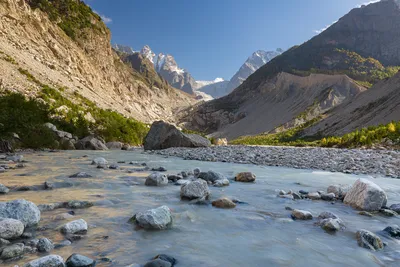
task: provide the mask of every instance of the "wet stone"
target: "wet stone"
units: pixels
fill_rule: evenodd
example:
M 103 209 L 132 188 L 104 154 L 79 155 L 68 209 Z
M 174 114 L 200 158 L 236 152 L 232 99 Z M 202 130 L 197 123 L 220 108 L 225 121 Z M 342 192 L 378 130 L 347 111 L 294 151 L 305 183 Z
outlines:
M 92 259 L 82 255 L 78 254 L 72 254 L 66 261 L 66 267 L 93 267 L 96 265 L 96 261 Z

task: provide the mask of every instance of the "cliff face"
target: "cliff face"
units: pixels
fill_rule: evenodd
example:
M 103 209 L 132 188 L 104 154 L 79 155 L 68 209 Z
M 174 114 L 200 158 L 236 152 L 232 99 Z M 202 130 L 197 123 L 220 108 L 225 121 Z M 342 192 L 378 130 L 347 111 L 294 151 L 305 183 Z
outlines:
M 71 33 L 70 27 L 74 26 L 57 23 L 49 18 L 49 14 L 43 12 L 39 9 L 32 9 L 26 1 L 20 0 L 0 0 L 0 54 L 4 56 L 0 58 L 1 88 L 18 91 L 30 96 L 37 96 L 40 92 L 42 84 L 50 85 L 56 88 L 64 88 L 63 93 L 73 98 L 74 93 L 78 93 L 92 101 L 102 108 L 111 109 L 145 122 L 149 122 L 160 119 L 174 120 L 176 110 L 194 103 L 192 98 L 184 93 L 167 86 L 157 87 L 146 80 L 142 74 L 122 62 L 118 56 L 112 49 L 110 43 L 110 32 L 97 16 L 90 17 L 90 26 Z M 76 5 L 85 5 L 78 0 Z

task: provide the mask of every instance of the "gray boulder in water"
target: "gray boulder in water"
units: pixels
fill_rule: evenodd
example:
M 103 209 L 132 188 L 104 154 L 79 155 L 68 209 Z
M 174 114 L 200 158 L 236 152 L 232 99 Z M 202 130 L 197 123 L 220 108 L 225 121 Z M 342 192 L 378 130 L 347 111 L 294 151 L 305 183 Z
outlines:
M 157 172 L 153 173 L 146 178 L 145 185 L 148 186 L 161 186 L 168 185 L 168 180 L 167 175 L 160 173 Z
M 100 140 L 96 138 L 93 136 L 89 136 L 80 140 L 75 143 L 75 148 L 79 150 L 108 150 L 107 146 Z
M 379 237 L 373 233 L 369 231 L 365 230 L 361 229 L 363 230 L 359 230 L 356 234 L 357 241 L 359 246 L 365 248 L 375 251 L 375 250 L 379 250 L 383 249 L 384 246 L 383 243 Z
M 353 185 L 351 189 L 347 193 L 344 199 L 344 203 L 349 205 L 357 209 L 368 211 L 379 211 L 382 207 L 386 205 L 387 201 L 387 195 L 379 186 L 372 182 L 366 179 L 358 179 Z
M 145 138 L 144 145 L 144 150 L 159 150 L 168 148 L 173 147 L 207 147 L 211 146 L 211 142 L 207 139 L 201 136 L 194 134 L 186 134 L 181 132 L 174 126 L 162 121 L 158 121 L 153 123 L 150 130 Z
M 16 200 L 8 202 L 0 202 L 0 218 L 10 218 L 18 220 L 23 223 L 25 227 L 30 227 L 38 224 L 40 220 L 40 216 L 41 214 L 39 208 L 33 203 L 29 201 L 23 199 L 19 199 L 21 200 Z
M 108 149 L 113 150 L 121 150 L 123 146 L 124 145 L 120 142 L 109 142 L 104 145 L 106 145 Z
M 139 212 L 130 220 L 136 223 L 137 225 L 146 229 L 150 229 L 159 230 L 167 229 L 172 223 L 172 216 L 170 210 L 167 206 L 161 206 L 161 207 L 154 209 L 149 210 L 144 212 Z
M 25 267 L 65 267 L 64 261 L 62 257 L 57 255 L 49 255 L 32 261 L 22 266 Z
M 208 198 L 210 194 L 210 191 L 207 182 L 201 179 L 198 179 L 198 180 L 184 184 L 181 186 L 180 195 L 182 199 L 186 199 L 190 200 L 202 198 Z
M 21 236 L 24 231 L 24 226 L 22 222 L 18 220 L 8 218 L 4 219 L 0 218 L 0 238 L 8 240 L 13 239 L 15 239 Z
M 93 267 L 96 265 L 96 261 L 85 256 L 78 254 L 73 254 L 67 259 L 66 264 L 66 266 L 69 267 Z

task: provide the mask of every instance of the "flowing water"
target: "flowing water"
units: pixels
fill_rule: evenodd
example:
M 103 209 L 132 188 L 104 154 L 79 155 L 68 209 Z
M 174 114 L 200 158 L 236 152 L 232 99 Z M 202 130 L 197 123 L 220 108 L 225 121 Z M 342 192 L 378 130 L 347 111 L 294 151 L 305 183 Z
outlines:
M 73 200 L 90 200 L 97 204 L 92 208 L 77 210 L 74 220 L 82 218 L 87 221 L 90 227 L 86 238 L 75 242 L 70 246 L 56 249 L 51 253 L 67 257 L 73 253 L 78 253 L 97 259 L 104 257 L 112 259 L 111 263 L 99 262 L 97 266 L 125 266 L 135 263 L 143 264 L 157 254 L 164 253 L 178 258 L 178 266 L 363 266 L 400 266 L 400 242 L 382 237 L 388 245 L 383 251 L 374 252 L 358 247 L 354 232 L 362 228 L 377 233 L 390 224 L 400 224 L 400 218 L 388 218 L 377 215 L 372 218 L 358 215 L 356 211 L 339 202 L 333 205 L 329 202 L 304 200 L 296 201 L 278 198 L 278 190 L 305 190 L 309 191 L 324 190 L 331 184 L 352 184 L 359 176 L 347 175 L 339 173 L 237 164 L 187 161 L 176 158 L 144 154 L 139 151 L 134 152 L 114 151 L 105 152 L 71 151 L 72 152 L 26 154 L 25 158 L 28 162 L 26 168 L 9 171 L 0 175 L 1 182 L 7 186 L 36 185 L 49 181 L 60 188 L 45 191 L 12 192 L 6 195 L 0 195 L 0 202 L 23 198 L 39 204 Z M 165 166 L 170 174 L 199 167 L 203 170 L 214 170 L 232 178 L 236 172 L 251 171 L 257 175 L 256 183 L 248 184 L 231 182 L 230 186 L 222 188 L 210 187 L 213 200 L 223 196 L 239 199 L 248 204 L 239 204 L 235 209 L 225 210 L 206 206 L 190 205 L 179 198 L 180 187 L 172 185 L 164 187 L 145 187 L 144 181 L 149 172 L 127 172 L 132 166 L 129 161 L 144 162 L 151 167 Z M 173 211 L 174 223 L 171 229 L 163 231 L 148 231 L 137 229 L 127 221 L 137 212 L 158 207 L 165 204 Z M 333 234 L 326 233 L 319 227 L 313 225 L 314 221 L 293 221 L 290 217 L 290 211 L 285 210 L 286 206 L 310 211 L 316 217 L 320 212 L 329 211 L 337 214 L 346 224 L 346 230 Z M 59 209 L 42 213 L 40 226 L 47 226 L 48 230 L 37 232 L 37 237 L 46 237 L 57 243 L 63 240 L 58 228 L 69 220 L 57 221 L 54 217 L 69 210 Z M 382 187 L 388 194 L 389 204 L 400 203 L 400 180 L 368 177 Z M 99 156 L 104 157 L 111 163 L 126 161 L 121 170 L 100 170 L 90 164 L 92 159 Z M 84 171 L 94 176 L 88 179 L 72 179 L 66 177 L 79 171 Z M 8 265 L 22 264 L 45 254 L 27 254 L 22 260 Z

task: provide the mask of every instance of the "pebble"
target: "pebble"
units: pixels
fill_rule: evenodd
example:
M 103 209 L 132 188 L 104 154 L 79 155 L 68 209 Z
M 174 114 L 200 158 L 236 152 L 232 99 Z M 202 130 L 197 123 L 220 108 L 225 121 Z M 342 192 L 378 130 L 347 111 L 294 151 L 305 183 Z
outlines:
M 293 219 L 304 220 L 311 220 L 313 217 L 311 213 L 307 211 L 302 210 L 298 210 L 296 209 L 292 211 L 292 217 Z
M 179 157 L 190 160 L 230 162 L 248 164 L 275 166 L 303 169 L 315 169 L 336 172 L 344 172 L 354 174 L 361 173 L 388 176 L 395 178 L 400 177 L 400 168 L 396 167 L 400 162 L 400 151 L 386 150 L 346 149 L 325 148 L 313 147 L 284 147 L 242 146 L 215 146 L 204 148 L 170 148 L 163 150 L 145 152 L 168 156 L 172 156 Z M 357 159 L 356 161 L 347 160 L 350 158 Z

